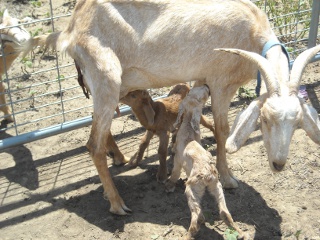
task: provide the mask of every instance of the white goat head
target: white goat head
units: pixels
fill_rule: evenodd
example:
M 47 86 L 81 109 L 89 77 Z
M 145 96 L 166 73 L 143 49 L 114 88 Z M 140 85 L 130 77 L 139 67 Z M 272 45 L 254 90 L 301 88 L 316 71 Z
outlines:
M 261 128 L 264 144 L 267 150 L 269 163 L 272 170 L 276 172 L 280 171 L 284 168 L 289 151 L 289 147 L 294 131 L 300 126 L 315 143 L 320 144 L 320 123 L 317 112 L 313 107 L 306 104 L 303 100 L 297 96 L 303 71 L 310 60 L 320 49 L 320 45 L 302 52 L 294 62 L 290 76 L 287 82 L 279 82 L 268 60 L 255 53 L 245 51 L 236 49 L 216 49 L 219 50 L 229 52 L 242 56 L 257 65 L 263 76 L 266 84 L 267 92 L 252 102 L 247 109 L 239 113 L 232 128 L 228 139 L 226 145 L 227 152 L 232 153 L 237 151 L 245 142 L 251 133 L 255 128 L 259 115 L 261 119 Z
M 22 26 L 15 26 L 20 24 L 21 22 L 22 21 L 18 19 L 10 16 L 8 12 L 8 10 L 5 10 L 3 14 L 2 24 L 1 22 L 0 27 L 1 41 L 4 43 L 9 45 L 14 48 L 18 47 L 19 46 L 23 43 L 32 38 L 31 37 L 29 33 L 29 32 L 25 30 Z
M 210 94 L 208 85 L 202 85 L 204 86 L 196 87 L 192 88 L 190 91 L 180 104 L 177 119 L 173 126 L 176 128 L 180 125 L 182 121 L 182 117 L 187 114 L 191 114 L 191 125 L 193 129 L 196 133 L 200 134 L 200 129 L 199 129 L 201 114 L 202 116 L 202 109 L 208 98 Z

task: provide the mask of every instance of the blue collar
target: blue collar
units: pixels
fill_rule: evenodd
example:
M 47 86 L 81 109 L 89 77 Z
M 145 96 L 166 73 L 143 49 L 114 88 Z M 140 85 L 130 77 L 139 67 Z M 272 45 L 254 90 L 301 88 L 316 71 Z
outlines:
M 281 46 L 283 53 L 285 53 L 287 57 L 289 66 L 290 66 L 290 57 L 288 52 L 283 43 L 282 45 L 278 40 L 269 40 L 264 46 L 261 55 L 264 57 L 266 57 L 267 51 L 271 49 L 273 47 L 279 45 Z M 257 78 L 257 85 L 255 90 L 256 92 L 257 97 L 261 96 L 260 95 L 261 85 L 261 76 L 260 71 L 258 71 Z

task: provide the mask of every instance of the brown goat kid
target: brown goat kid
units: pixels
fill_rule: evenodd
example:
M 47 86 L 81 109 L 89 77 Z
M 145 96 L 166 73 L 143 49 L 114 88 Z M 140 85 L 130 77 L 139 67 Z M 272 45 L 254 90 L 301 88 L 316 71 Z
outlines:
M 154 101 L 152 99 L 147 90 L 139 90 L 131 92 L 119 101 L 128 105 L 129 105 L 140 122 L 147 130 L 141 141 L 138 151 L 131 157 L 130 162 L 132 166 L 136 167 L 142 159 L 146 148 L 147 148 L 153 136 L 156 135 L 159 137 L 159 145 L 158 152 L 160 164 L 157 175 L 157 180 L 160 182 L 165 182 L 167 178 L 167 170 L 166 161 L 168 152 L 167 152 L 169 141 L 170 132 L 174 131 L 173 124 L 177 119 L 179 105 L 188 93 L 190 89 L 186 84 L 178 84 L 169 92 L 168 97 Z M 214 129 L 212 121 L 211 121 L 201 114 L 201 124 L 212 131 L 214 134 Z
M 201 209 L 201 200 L 207 187 L 209 192 L 217 201 L 219 208 L 220 216 L 228 226 L 232 227 L 237 230 L 242 238 L 242 231 L 234 224 L 232 217 L 227 208 L 223 191 L 222 186 L 218 179 L 218 172 L 215 166 L 215 162 L 211 154 L 202 147 L 200 143 L 200 118 L 202 109 L 209 96 L 209 87 L 205 85 L 203 86 L 193 88 L 179 106 L 179 113 L 174 126 L 179 125 L 175 146 L 174 169 L 173 167 L 172 173 L 166 185 L 166 189 L 169 193 L 174 191 L 176 181 L 179 179 L 182 167 L 186 172 L 188 178 L 185 192 L 191 213 L 191 222 L 186 239 L 191 239 L 199 230 L 199 223 L 204 222 L 204 216 Z

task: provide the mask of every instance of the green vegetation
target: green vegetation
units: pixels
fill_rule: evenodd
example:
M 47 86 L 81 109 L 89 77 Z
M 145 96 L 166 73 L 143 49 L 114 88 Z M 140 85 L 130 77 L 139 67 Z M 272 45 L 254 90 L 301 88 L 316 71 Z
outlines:
M 291 42 L 298 42 L 304 40 L 308 37 L 311 15 L 312 0 L 294 0 L 290 1 L 284 0 L 274 0 L 266 1 L 260 0 L 255 2 L 256 5 L 265 11 L 273 27 L 275 32 L 279 38 L 281 42 L 288 43 L 287 45 L 288 51 L 292 53 L 296 43 L 290 43 Z
M 228 228 L 227 228 L 224 234 L 225 235 L 227 240 L 237 240 L 237 238 L 239 234 L 236 230 L 230 227 Z

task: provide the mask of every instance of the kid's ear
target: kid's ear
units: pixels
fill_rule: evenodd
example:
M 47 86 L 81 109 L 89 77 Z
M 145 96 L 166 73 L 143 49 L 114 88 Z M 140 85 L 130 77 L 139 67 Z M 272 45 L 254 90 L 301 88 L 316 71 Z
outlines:
M 194 109 L 194 110 L 192 114 L 191 125 L 195 132 L 199 134 L 200 134 L 200 120 L 202 112 L 201 113 L 201 108 L 198 108 Z
M 146 117 L 149 125 L 153 125 L 154 123 L 155 113 L 149 101 L 147 104 L 143 104 L 143 110 Z
M 176 120 L 174 124 L 173 125 L 174 128 L 178 128 L 180 125 L 182 121 L 182 117 L 184 112 L 184 105 L 182 101 L 179 106 L 177 119 Z

